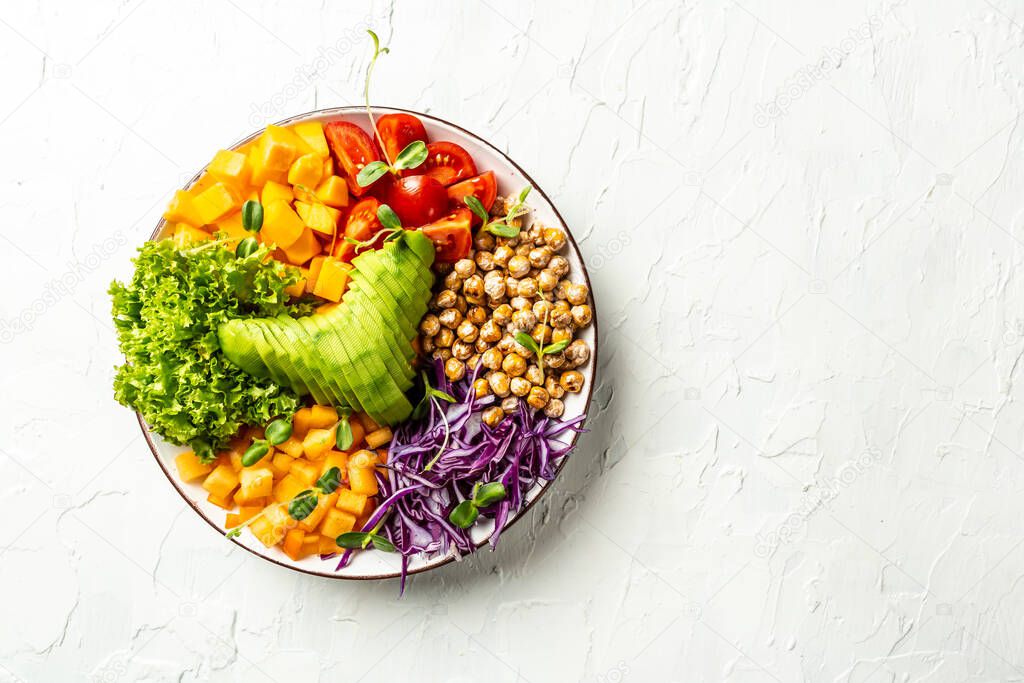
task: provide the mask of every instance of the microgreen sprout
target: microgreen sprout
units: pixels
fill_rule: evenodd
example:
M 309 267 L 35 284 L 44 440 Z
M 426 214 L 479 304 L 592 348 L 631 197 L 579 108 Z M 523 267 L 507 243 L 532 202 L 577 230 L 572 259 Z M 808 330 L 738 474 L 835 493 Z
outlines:
M 339 450 L 346 451 L 351 447 L 354 441 L 354 436 L 350 422 L 350 412 L 346 410 L 341 412 L 340 418 L 336 425 L 336 430 L 335 434 L 336 440 L 336 446 Z
M 473 489 L 471 497 L 461 502 L 450 511 L 448 518 L 457 528 L 466 529 L 473 525 L 478 518 L 480 510 L 491 506 L 503 500 L 507 494 L 505 487 L 501 482 L 492 482 L 485 484 L 478 482 Z
M 362 168 L 357 175 L 357 183 L 362 187 L 366 187 L 372 184 L 381 177 L 389 172 L 398 176 L 402 170 L 412 169 L 418 167 L 427 159 L 428 153 L 426 145 L 423 141 L 417 140 L 408 144 L 398 155 L 393 165 L 389 164 L 384 161 L 377 161 L 371 162 Z
M 253 237 L 246 237 L 239 242 L 236 248 L 235 253 L 238 258 L 245 258 L 250 256 L 258 250 L 259 246 L 259 242 Z
M 383 536 L 378 534 L 388 515 L 384 515 L 370 531 L 348 532 L 342 534 L 337 537 L 335 541 L 337 546 L 349 549 L 366 549 L 372 545 L 373 548 L 388 552 L 395 552 L 396 549 L 392 542 Z
M 285 442 L 291 437 L 293 430 L 291 421 L 283 419 L 276 419 L 269 424 L 265 431 L 266 439 L 272 445 L 278 445 Z
M 301 521 L 310 515 L 319 503 L 319 496 L 332 494 L 341 483 L 341 475 L 339 467 L 331 467 L 314 483 L 314 488 L 305 490 L 296 495 L 288 504 L 288 514 L 297 521 Z
M 255 439 L 243 454 L 241 460 L 243 467 L 248 467 L 253 466 L 269 453 L 270 445 L 266 439 Z
M 531 186 L 525 186 L 520 192 L 515 203 L 506 213 L 504 218 L 492 221 L 488 212 L 478 198 L 472 195 L 465 196 L 463 201 L 467 206 L 483 223 L 482 229 L 497 236 L 508 238 L 517 237 L 521 229 L 511 224 L 513 220 L 529 212 L 529 207 L 524 203 L 531 190 Z
M 359 241 L 349 237 L 344 238 L 346 242 L 355 246 L 357 253 L 372 246 L 383 234 L 385 242 L 397 238 L 404 229 L 399 218 L 392 208 L 386 204 L 381 204 L 377 210 L 377 217 L 383 228 L 364 240 Z
M 264 211 L 261 203 L 255 200 L 247 200 L 243 205 L 241 214 L 243 227 L 246 231 L 253 232 L 257 232 L 261 230 L 264 218 Z
M 550 355 L 558 353 L 565 349 L 570 344 L 569 340 L 562 340 L 545 346 L 539 343 L 531 336 L 525 332 L 518 332 L 515 336 L 515 340 L 520 344 L 535 354 L 541 374 L 541 378 L 544 379 L 544 371 L 543 356 Z
M 457 400 L 452 395 L 431 386 L 425 371 L 421 371 L 421 376 L 424 388 L 424 395 L 412 413 L 412 419 L 420 419 L 425 416 L 431 404 L 435 404 L 439 399 L 454 404 Z M 440 458 L 446 449 L 450 436 L 450 428 L 444 411 L 438 410 L 445 430 L 445 437 L 441 447 L 424 468 L 424 472 L 430 471 Z

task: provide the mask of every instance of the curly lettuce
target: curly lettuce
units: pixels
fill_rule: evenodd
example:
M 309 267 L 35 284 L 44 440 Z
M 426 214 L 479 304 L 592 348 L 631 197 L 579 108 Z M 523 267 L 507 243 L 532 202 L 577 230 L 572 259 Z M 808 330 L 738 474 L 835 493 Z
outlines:
M 288 304 L 289 295 L 283 290 L 300 279 L 299 270 L 269 258 L 269 248 L 262 246 L 250 256 L 240 258 L 217 241 L 180 249 L 171 239 L 144 243 L 134 261 L 136 269 L 130 283 L 112 282 L 109 292 L 113 300 L 113 314 L 119 345 L 127 361 L 117 369 L 114 381 L 115 398 L 122 404 L 139 412 L 148 424 L 166 440 L 179 445 L 189 445 L 203 461 L 210 461 L 245 424 L 266 424 L 272 417 L 294 413 L 301 401 L 290 389 L 244 372 L 221 355 L 216 332 L 219 324 L 230 319 L 310 313 L 310 303 Z

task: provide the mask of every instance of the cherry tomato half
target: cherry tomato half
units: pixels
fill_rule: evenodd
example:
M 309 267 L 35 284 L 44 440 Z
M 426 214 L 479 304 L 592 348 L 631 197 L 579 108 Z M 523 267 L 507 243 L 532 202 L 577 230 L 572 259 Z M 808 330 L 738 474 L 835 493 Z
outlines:
M 457 181 L 477 175 L 477 170 L 470 154 L 463 148 L 455 143 L 443 141 L 427 144 L 428 156 L 425 162 L 414 171 L 433 177 L 443 185 L 447 186 Z
M 446 211 L 448 199 L 444 186 L 430 176 L 419 175 L 397 179 L 387 187 L 385 202 L 395 211 L 404 226 L 413 228 L 425 225 L 440 218 Z
M 454 262 L 469 255 L 472 240 L 471 227 L 472 212 L 467 208 L 457 210 L 435 222 L 422 227 L 421 231 L 434 242 L 435 250 L 435 259 L 440 262 Z
M 362 196 L 367 193 L 368 189 L 358 185 L 356 178 L 360 170 L 369 163 L 381 160 L 378 152 L 370 137 L 359 127 L 347 122 L 332 122 L 324 125 L 324 133 L 329 146 L 338 164 L 343 168 L 350 191 L 355 196 Z
M 479 175 L 469 179 L 461 181 L 447 188 L 447 194 L 449 202 L 453 209 L 465 207 L 464 198 L 471 195 L 480 201 L 485 210 L 489 212 L 493 205 L 497 194 L 496 180 L 493 171 L 487 171 Z M 481 222 L 474 214 L 474 223 Z
M 345 223 L 344 236 L 359 241 L 365 241 L 384 228 L 377 217 L 377 211 L 381 203 L 373 197 L 365 197 L 352 206 Z M 355 246 L 339 238 L 336 243 L 333 255 L 344 261 L 350 261 L 356 255 Z M 383 234 L 373 245 L 374 250 L 383 245 Z
M 420 140 L 427 143 L 428 138 L 422 122 L 417 118 L 409 114 L 399 113 L 384 115 L 378 118 L 376 125 L 387 156 L 393 163 L 400 152 L 413 141 Z

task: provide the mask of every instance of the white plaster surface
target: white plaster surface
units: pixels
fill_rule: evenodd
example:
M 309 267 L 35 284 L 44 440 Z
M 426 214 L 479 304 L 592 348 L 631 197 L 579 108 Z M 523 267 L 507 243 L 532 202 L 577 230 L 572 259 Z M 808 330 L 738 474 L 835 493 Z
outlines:
M 239 0 L 35 0 L 0 4 L 0 326 L 0 608 L 0 681 L 853 681 L 1017 681 L 1024 678 L 1024 582 L 1021 375 L 1023 350 L 1024 155 L 1019 117 L 1024 100 L 1024 6 L 1008 0 L 744 0 L 601 2 L 251 2 Z M 368 47 L 361 31 L 369 23 L 392 48 L 375 73 L 375 102 L 429 111 L 482 134 L 512 154 L 550 194 L 579 238 L 594 282 L 602 335 L 601 379 L 588 434 L 554 490 L 491 552 L 414 579 L 400 600 L 396 583 L 338 583 L 287 572 L 224 542 L 182 503 L 153 462 L 130 412 L 113 403 L 109 384 L 117 358 L 105 292 L 110 279 L 129 274 L 133 246 L 148 235 L 170 193 L 222 146 L 271 119 L 358 100 Z

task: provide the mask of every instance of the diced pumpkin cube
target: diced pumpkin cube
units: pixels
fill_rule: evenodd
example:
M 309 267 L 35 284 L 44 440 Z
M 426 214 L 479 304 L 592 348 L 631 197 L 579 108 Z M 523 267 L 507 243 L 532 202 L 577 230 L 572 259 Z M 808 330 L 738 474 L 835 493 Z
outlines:
M 367 507 L 368 495 L 356 493 L 346 488 L 342 488 L 337 491 L 338 495 L 336 503 L 336 507 L 357 517 L 362 516 L 365 512 Z
M 180 249 L 186 248 L 192 244 L 210 239 L 211 235 L 203 230 L 191 226 L 185 223 L 178 223 L 175 227 L 174 232 L 171 238 L 176 246 Z
M 317 552 L 322 555 L 329 555 L 343 552 L 346 549 L 337 546 L 335 538 L 324 536 L 318 536 L 318 548 Z
M 301 185 L 311 188 L 315 188 L 321 179 L 323 168 L 323 163 L 321 158 L 315 154 L 311 153 L 298 157 L 290 166 L 287 178 L 289 183 L 293 185 Z
M 265 508 L 262 517 L 253 521 L 248 527 L 253 533 L 265 546 L 270 547 L 281 542 L 289 530 L 295 527 L 295 522 L 289 517 L 285 506 L 273 504 Z
M 264 205 L 264 220 L 261 232 L 264 241 L 274 243 L 280 248 L 285 249 L 295 243 L 307 229 L 300 218 L 286 202 L 280 200 L 276 200 Z
M 295 265 L 302 265 L 321 252 L 321 248 L 319 243 L 316 239 L 314 232 L 309 227 L 304 227 L 298 239 L 291 244 L 283 248 L 288 260 Z
M 304 538 L 300 554 L 303 557 L 307 557 L 319 553 L 319 549 L 321 536 L 317 533 L 307 533 Z
M 310 421 L 312 412 L 310 408 L 304 407 L 295 412 L 292 419 L 293 429 L 293 436 L 299 439 L 303 439 L 311 426 Z
M 294 199 L 293 190 L 290 186 L 272 181 L 268 181 L 263 187 L 261 193 L 260 200 L 263 205 L 267 206 L 275 201 L 282 201 L 289 203 Z
M 334 162 L 332 156 L 328 156 L 324 159 L 323 166 L 323 170 L 322 177 L 325 178 L 332 176 L 334 173 Z
M 215 222 L 241 206 L 241 201 L 235 190 L 223 182 L 218 182 L 193 198 L 193 204 L 203 224 L 210 224 Z
M 373 420 L 367 413 L 359 413 L 358 418 L 364 428 L 366 433 L 369 433 L 375 431 L 380 428 L 380 425 Z
M 307 484 L 293 474 L 287 474 L 274 485 L 273 490 L 273 496 L 276 502 L 283 503 L 288 503 L 299 493 L 310 488 Z
M 325 256 L 315 256 L 310 262 L 308 270 L 308 274 L 306 280 L 306 293 L 313 293 L 318 276 L 322 266 L 323 262 L 327 257 Z
M 186 223 L 197 227 L 203 225 L 203 223 L 194 205 L 192 196 L 187 192 L 183 190 L 176 190 L 171 200 L 163 215 L 164 219 L 172 223 Z
M 250 162 L 252 166 L 252 184 L 261 185 L 268 181 L 283 182 L 287 179 L 288 170 L 297 157 L 310 151 L 308 147 L 299 137 L 289 130 L 275 126 L 269 126 L 260 138 L 256 149 L 249 154 Z
M 297 561 L 301 556 L 301 549 L 306 531 L 296 528 L 288 531 L 283 539 L 282 549 L 292 560 Z
M 335 435 L 334 430 L 313 428 L 308 431 L 303 441 L 303 447 L 305 455 L 308 459 L 318 459 L 322 456 L 335 445 Z
M 233 450 L 228 453 L 229 460 L 233 470 L 237 473 L 243 469 L 242 460 L 242 453 Z
M 297 282 L 285 288 L 284 290 L 290 297 L 295 298 L 300 297 L 306 293 L 306 287 L 308 276 L 308 269 L 304 268 L 300 268 L 301 276 Z
M 333 406 L 316 404 L 310 407 L 310 416 L 309 423 L 311 428 L 325 429 L 333 426 L 337 423 L 339 418 L 337 410 Z
M 262 502 L 253 501 L 244 505 L 240 505 L 237 514 L 237 523 L 230 526 L 236 526 L 244 523 L 258 514 L 265 506 Z
M 234 501 L 228 496 L 221 496 L 211 493 L 207 496 L 207 501 L 224 509 L 230 511 L 234 509 L 235 505 Z
M 349 193 L 347 184 L 344 179 L 334 175 L 331 175 L 324 178 L 315 190 L 317 196 L 323 203 L 336 208 L 344 207 L 349 204 Z
M 290 472 L 291 465 L 295 458 L 286 453 L 276 453 L 271 460 L 271 468 L 276 478 L 280 478 Z
M 348 476 L 349 488 L 355 493 L 364 494 L 368 496 L 376 495 L 379 491 L 374 469 L 377 464 L 377 457 L 374 452 L 364 450 L 356 452 L 350 459 L 348 465 Z
M 289 439 L 282 443 L 275 447 L 293 458 L 297 458 L 303 456 L 303 451 L 302 442 L 293 434 Z
M 340 471 L 340 477 L 344 480 L 347 475 L 347 471 L 349 456 L 346 452 L 336 450 L 332 450 L 327 452 L 326 456 L 321 464 L 319 474 L 321 476 L 333 467 L 337 467 Z
M 307 487 L 311 487 L 318 477 L 320 472 L 320 468 L 316 464 L 303 459 L 298 459 L 292 463 L 289 473 L 303 482 Z
M 268 139 L 276 141 L 294 147 L 296 151 L 296 156 L 307 154 L 314 151 L 307 142 L 292 129 L 271 124 L 267 126 L 262 137 Z
M 350 418 L 350 425 L 353 437 L 352 445 L 349 450 L 353 452 L 361 446 L 363 445 L 366 432 L 363 426 L 359 420 Z
M 339 302 L 347 286 L 352 267 L 348 264 L 329 256 L 322 264 L 314 290 L 315 295 L 334 302 Z
M 229 513 L 226 517 L 224 525 L 225 529 L 231 529 L 238 526 L 242 523 L 240 520 L 240 515 L 233 513 Z
M 304 519 L 299 522 L 299 527 L 307 531 L 314 531 L 323 519 L 328 511 L 335 506 L 337 498 L 337 492 L 328 495 L 318 494 L 318 498 L 317 505 L 311 513 Z
M 308 121 L 293 125 L 291 130 L 308 145 L 312 152 L 322 158 L 330 159 L 330 151 L 324 135 L 322 123 L 318 121 Z
M 340 304 L 335 302 L 327 303 L 318 306 L 314 311 L 314 315 L 324 315 L 329 313 L 337 309 Z
M 383 427 L 369 433 L 365 437 L 367 446 L 372 449 L 375 449 L 391 441 L 393 435 L 391 429 L 388 427 Z
M 229 463 L 224 463 L 218 465 L 213 471 L 208 474 L 202 485 L 205 490 L 222 498 L 227 498 L 231 493 L 239 484 L 239 478 Z
M 336 231 L 341 215 L 341 211 L 325 204 L 296 201 L 295 209 L 307 227 L 326 236 L 333 236 Z
M 239 152 L 227 150 L 219 150 L 207 167 L 207 172 L 218 180 L 232 187 L 237 191 L 243 190 L 249 182 L 251 175 L 251 166 L 246 155 Z
M 343 533 L 351 531 L 355 528 L 356 520 L 356 516 L 336 508 L 331 508 L 326 514 L 321 525 L 321 533 L 325 536 L 332 538 L 336 538 Z
M 271 496 L 273 488 L 273 472 L 269 466 L 244 468 L 239 474 L 240 489 L 235 499 L 240 502 L 247 502 L 257 498 Z

